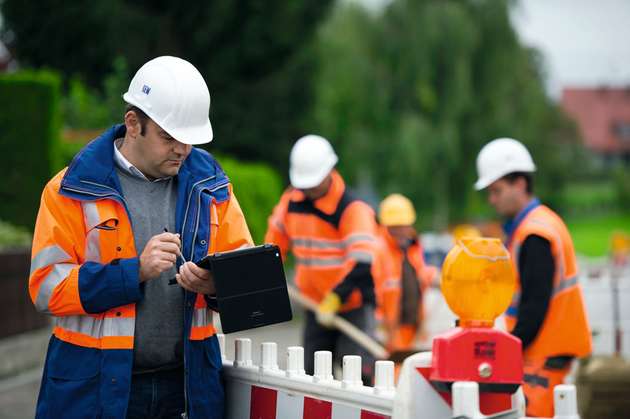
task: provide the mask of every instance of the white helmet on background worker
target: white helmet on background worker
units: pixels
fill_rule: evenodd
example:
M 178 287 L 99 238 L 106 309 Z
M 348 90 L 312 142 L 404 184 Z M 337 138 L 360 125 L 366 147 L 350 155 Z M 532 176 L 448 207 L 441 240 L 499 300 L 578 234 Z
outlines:
M 139 69 L 132 79 L 128 90 L 123 96 L 124 101 L 140 109 L 157 124 L 176 140 L 182 143 L 196 145 L 210 142 L 213 138 L 213 131 L 209 120 L 210 98 L 208 88 L 200 72 L 190 63 L 180 58 L 169 56 L 161 56 L 147 62 Z
M 298 189 L 308 189 L 318 186 L 332 170 L 338 161 L 338 158 L 329 142 L 325 138 L 315 135 L 307 135 L 300 138 L 293 147 L 290 154 L 290 169 L 289 174 L 291 185 Z
M 529 152 L 523 144 L 516 140 L 509 138 L 500 138 L 492 141 L 485 145 L 478 154 L 477 161 L 477 167 L 478 179 L 475 184 L 475 189 L 480 190 L 484 189 L 494 182 L 506 175 L 516 172 L 532 173 L 536 171 L 536 167 Z

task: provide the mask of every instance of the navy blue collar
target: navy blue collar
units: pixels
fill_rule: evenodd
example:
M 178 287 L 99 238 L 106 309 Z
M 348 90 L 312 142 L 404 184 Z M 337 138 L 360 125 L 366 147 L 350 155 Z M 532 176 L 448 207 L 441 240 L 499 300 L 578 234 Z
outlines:
M 66 187 L 83 190 L 92 190 L 105 188 L 112 189 L 122 196 L 119 180 L 115 170 L 114 147 L 114 141 L 118 138 L 124 137 L 127 129 L 122 123 L 112 127 L 88 144 L 74 157 L 61 182 L 62 189 Z M 227 180 L 225 175 L 210 154 L 204 150 L 193 147 L 191 152 L 184 162 L 177 176 L 179 180 L 180 185 L 193 184 L 203 179 L 212 180 L 218 182 Z
M 536 198 L 532 198 L 526 206 L 512 219 L 504 223 L 503 228 L 506 238 L 506 247 L 509 247 L 511 243 L 513 237 L 512 237 L 515 231 L 520 224 L 529 213 L 536 208 L 541 205 L 540 200 Z

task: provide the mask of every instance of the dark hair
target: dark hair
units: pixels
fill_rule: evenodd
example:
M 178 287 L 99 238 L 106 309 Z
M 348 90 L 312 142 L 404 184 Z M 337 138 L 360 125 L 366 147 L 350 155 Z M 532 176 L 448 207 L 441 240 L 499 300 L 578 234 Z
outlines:
M 523 172 L 514 172 L 504 176 L 503 178 L 510 183 L 514 183 L 517 179 L 521 177 L 525 179 L 526 185 L 526 192 L 531 195 L 533 192 L 533 177 L 531 173 Z
M 130 111 L 133 111 L 136 115 L 140 123 L 141 129 L 141 130 L 140 134 L 144 136 L 145 135 L 147 122 L 149 118 L 144 111 L 133 105 L 127 104 L 125 111 L 125 114 Z

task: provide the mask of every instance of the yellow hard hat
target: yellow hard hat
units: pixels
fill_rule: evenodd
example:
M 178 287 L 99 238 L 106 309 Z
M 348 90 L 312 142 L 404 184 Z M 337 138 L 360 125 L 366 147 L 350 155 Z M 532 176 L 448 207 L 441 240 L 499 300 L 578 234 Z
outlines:
M 455 243 L 466 237 L 481 237 L 482 235 L 479 229 L 473 225 L 469 224 L 459 224 L 453 228 L 452 232 L 453 238 Z
M 413 205 L 409 199 L 400 194 L 391 194 L 382 201 L 379 206 L 379 220 L 382 225 L 387 226 L 402 226 L 413 225 L 416 220 L 416 213 Z
M 506 310 L 510 303 L 516 285 L 516 277 L 508 252 L 499 239 L 479 237 L 480 238 L 462 238 L 448 254 L 443 264 L 441 290 L 451 310 L 459 316 L 461 327 L 491 327 L 498 316 Z

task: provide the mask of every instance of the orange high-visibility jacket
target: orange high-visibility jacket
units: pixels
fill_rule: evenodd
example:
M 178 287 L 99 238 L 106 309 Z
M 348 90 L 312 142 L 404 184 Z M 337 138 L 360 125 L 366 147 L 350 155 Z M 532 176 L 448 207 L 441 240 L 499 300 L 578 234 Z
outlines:
M 291 188 L 284 193 L 269 219 L 265 242 L 277 244 L 285 257 L 289 249 L 294 255 L 296 268 L 295 279 L 300 291 L 318 303 L 330 292 L 335 290 L 345 302 L 342 311 L 361 307 L 363 297 L 374 303 L 374 288 L 370 268 L 374 257 L 376 241 L 376 224 L 374 211 L 364 202 L 354 197 L 346 188 L 343 180 L 337 172 L 333 170 L 331 187 L 325 196 L 313 202 L 307 199 L 301 191 Z M 357 287 L 365 291 L 363 296 Z
M 48 351 L 37 409 L 37 417 L 125 417 L 130 388 L 135 324 L 135 303 L 143 298 L 139 277 L 139 259 L 126 206 L 114 168 L 113 149 L 115 139 L 125 135 L 125 126 L 114 127 L 86 146 L 74 159 L 70 166 L 55 176 L 44 188 L 34 234 L 29 287 L 30 295 L 37 309 L 54 317 L 54 328 Z M 194 148 L 178 173 L 178 196 L 176 212 L 177 232 L 181 234 L 183 258 L 195 261 L 207 254 L 251 245 L 252 241 L 241 210 L 225 174 L 207 152 Z M 221 417 L 223 406 L 223 390 L 218 377 L 222 362 L 208 304 L 212 299 L 185 291 L 184 331 L 188 337 L 185 341 L 186 393 L 189 418 Z
M 565 225 L 559 216 L 546 206 L 538 205 L 529 211 L 515 229 L 510 241 L 509 248 L 518 278 L 518 267 L 519 249 L 526 238 L 530 235 L 537 235 L 549 241 L 555 264 L 552 295 L 545 319 L 537 336 L 524 352 L 526 358 L 538 359 L 561 355 L 570 355 L 581 357 L 588 355 L 592 349 L 591 335 L 580 285 L 577 278 L 578 270 L 572 239 Z M 520 295 L 520 278 L 511 304 L 506 314 L 506 321 L 509 332 L 516 325 Z
M 379 250 L 374 269 L 378 306 L 379 311 L 389 329 L 398 327 L 401 311 L 402 285 L 402 269 L 403 257 L 402 250 L 388 231 L 386 227 L 379 227 Z M 407 258 L 415 270 L 418 283 L 423 295 L 425 290 L 430 284 L 435 271 L 425 264 L 422 246 L 419 242 L 415 242 L 406 250 Z M 423 303 L 418 305 L 418 322 L 424 318 Z

